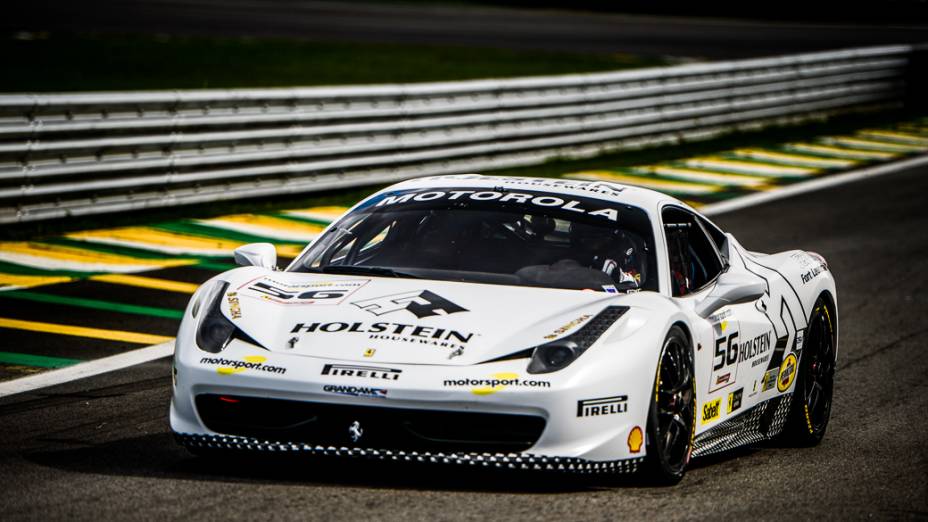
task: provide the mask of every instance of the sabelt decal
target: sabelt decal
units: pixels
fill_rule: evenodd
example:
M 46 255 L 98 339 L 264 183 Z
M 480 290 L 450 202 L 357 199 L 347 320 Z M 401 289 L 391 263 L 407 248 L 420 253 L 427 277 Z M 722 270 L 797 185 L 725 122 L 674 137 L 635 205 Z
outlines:
M 797 359 L 795 355 L 791 353 L 785 358 L 780 367 L 777 379 L 777 389 L 781 392 L 786 392 L 792 384 L 797 374 Z
M 448 315 L 461 312 L 467 312 L 468 310 L 428 290 L 417 290 L 408 292 L 377 297 L 353 302 L 352 304 L 372 314 L 379 316 L 403 310 L 408 311 L 420 319 L 438 315 Z
M 545 336 L 544 339 L 549 340 L 555 339 L 563 335 L 581 325 L 593 316 L 588 314 L 587 314 L 579 317 L 556 329 L 551 333 Z
M 577 417 L 583 417 L 609 415 L 623 413 L 627 411 L 627 401 L 628 397 L 625 394 L 620 396 L 616 396 L 593 399 L 579 400 L 577 404 Z
M 497 373 L 486 379 L 474 379 L 470 378 L 454 379 L 446 379 L 443 383 L 443 387 L 470 387 L 473 394 L 478 395 L 490 395 L 509 388 L 550 388 L 551 384 L 549 381 L 533 380 L 522 380 L 517 373 Z
M 618 222 L 618 209 L 612 208 L 602 208 L 596 209 L 584 208 L 580 201 L 572 199 L 553 195 L 506 192 L 491 190 L 452 190 L 444 191 L 432 191 L 386 196 L 376 203 L 376 207 L 387 206 L 410 202 L 424 202 L 438 200 L 462 200 L 511 202 L 526 205 L 530 204 L 542 208 L 557 208 L 582 214 L 604 218 L 614 222 Z
M 394 381 L 398 380 L 403 370 L 385 367 L 378 367 L 344 364 L 325 364 L 321 373 L 323 375 L 350 377 L 356 378 L 369 379 L 389 380 Z
M 366 334 L 368 339 L 375 340 L 400 342 L 451 348 L 451 349 L 462 348 L 474 337 L 473 333 L 435 327 L 399 323 L 379 322 L 374 323 L 358 322 L 349 323 L 343 322 L 317 323 L 297 323 L 291 328 L 290 333 L 347 334 L 347 333 Z
M 340 303 L 368 282 L 368 280 L 312 281 L 295 283 L 279 281 L 269 277 L 264 277 L 245 284 L 246 288 L 240 291 L 242 295 L 282 304 L 315 305 L 336 305 Z
M 231 292 L 226 295 L 228 303 L 231 319 L 240 319 L 242 316 L 239 299 L 236 292 Z
M 705 425 L 715 421 L 715 420 L 719 419 L 721 413 L 720 409 L 721 403 L 721 398 L 718 398 L 703 404 L 701 412 L 701 423 Z
M 726 413 L 730 414 L 731 413 L 737 410 L 741 407 L 743 393 L 743 387 L 733 392 L 729 393 L 727 403 L 727 408 Z
M 380 388 L 352 386 L 332 385 L 324 385 L 322 390 L 329 393 L 359 397 L 384 398 L 387 396 L 388 390 Z
M 218 366 L 215 371 L 222 375 L 231 375 L 241 373 L 251 369 L 260 372 L 282 374 L 286 374 L 287 368 L 263 364 L 268 359 L 263 356 L 245 356 L 242 360 L 228 359 L 217 357 L 204 357 L 199 360 L 201 364 L 212 366 Z

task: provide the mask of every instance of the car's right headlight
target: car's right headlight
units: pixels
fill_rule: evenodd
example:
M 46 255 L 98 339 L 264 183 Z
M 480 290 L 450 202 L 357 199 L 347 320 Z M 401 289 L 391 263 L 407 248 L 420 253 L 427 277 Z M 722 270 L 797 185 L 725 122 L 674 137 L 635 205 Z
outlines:
M 527 372 L 531 374 L 549 373 L 560 370 L 568 366 L 591 346 L 624 314 L 630 309 L 626 306 L 609 306 L 599 313 L 585 325 L 575 332 L 565 337 L 536 347 L 533 351 Z

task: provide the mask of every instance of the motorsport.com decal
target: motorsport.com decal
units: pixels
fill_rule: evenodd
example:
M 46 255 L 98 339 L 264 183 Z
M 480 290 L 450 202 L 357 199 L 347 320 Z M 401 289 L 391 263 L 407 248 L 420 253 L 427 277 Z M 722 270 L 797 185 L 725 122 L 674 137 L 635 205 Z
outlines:
M 357 333 L 368 334 L 369 339 L 432 345 L 437 347 L 462 348 L 474 337 L 474 333 L 442 328 L 401 323 L 379 322 L 372 323 L 360 322 L 333 322 L 323 323 L 315 322 L 313 323 L 298 323 L 291 329 L 289 333 Z

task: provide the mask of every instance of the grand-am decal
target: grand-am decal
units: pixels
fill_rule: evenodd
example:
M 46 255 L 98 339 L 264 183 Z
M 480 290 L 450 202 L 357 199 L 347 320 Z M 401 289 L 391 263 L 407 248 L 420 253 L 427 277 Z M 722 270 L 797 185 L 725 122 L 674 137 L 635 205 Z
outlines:
M 264 277 L 245 284 L 246 288 L 240 291 L 242 295 L 283 304 L 295 304 L 336 305 L 340 303 L 368 282 L 368 280 L 310 281 L 296 283 L 279 281 L 269 277 Z
M 323 391 L 330 393 L 360 397 L 383 398 L 387 396 L 388 390 L 380 388 L 336 385 L 323 385 Z
M 777 378 L 777 389 L 781 392 L 786 392 L 792 384 L 796 376 L 798 368 L 796 355 L 791 353 L 785 358 L 780 367 Z
M 370 313 L 379 316 L 403 310 L 410 312 L 420 319 L 438 315 L 447 315 L 462 312 L 467 312 L 468 310 L 428 290 L 417 290 L 403 293 L 389 295 L 352 302 L 352 304 Z
M 556 329 L 551 333 L 545 336 L 544 339 L 548 340 L 552 340 L 557 338 L 582 324 L 593 316 L 589 314 L 585 314 L 575 319 Z
M 715 421 L 719 418 L 721 413 L 720 409 L 721 403 L 721 398 L 718 398 L 703 404 L 701 412 L 701 424 L 705 425 Z
M 615 208 L 603 208 L 595 209 L 583 208 L 581 202 L 567 197 L 561 197 L 553 195 L 498 191 L 494 190 L 437 190 L 431 191 L 385 196 L 374 205 L 378 207 L 406 203 L 411 201 L 424 202 L 438 200 L 462 200 L 510 202 L 521 204 L 529 204 L 545 208 L 555 208 L 604 218 L 617 223 L 619 210 Z
M 462 348 L 474 337 L 473 333 L 435 327 L 399 323 L 379 322 L 372 323 L 360 322 L 337 322 L 321 323 L 296 323 L 289 333 L 324 333 L 328 334 L 343 333 L 353 333 L 368 334 L 368 339 L 432 345 L 437 347 Z
M 577 417 L 599 416 L 623 413 L 627 411 L 627 396 L 623 395 L 593 399 L 579 400 L 577 404 Z
M 514 388 L 550 388 L 551 384 L 549 381 L 535 380 L 522 380 L 517 373 L 497 373 L 486 379 L 474 379 L 470 378 L 454 379 L 445 379 L 443 383 L 443 387 L 472 387 L 471 392 L 476 395 L 489 395 L 511 387 Z
M 320 375 L 342 376 L 347 377 L 376 379 L 397 381 L 402 373 L 402 369 L 397 369 L 385 367 L 376 367 L 359 365 L 341 364 L 325 364 Z
M 261 372 L 281 374 L 285 374 L 287 369 L 279 366 L 265 365 L 266 357 L 254 355 L 256 356 L 246 356 L 241 360 L 230 359 L 215 357 L 201 357 L 200 364 L 212 366 L 218 366 L 215 371 L 222 375 L 231 375 L 241 373 L 247 370 L 253 370 Z

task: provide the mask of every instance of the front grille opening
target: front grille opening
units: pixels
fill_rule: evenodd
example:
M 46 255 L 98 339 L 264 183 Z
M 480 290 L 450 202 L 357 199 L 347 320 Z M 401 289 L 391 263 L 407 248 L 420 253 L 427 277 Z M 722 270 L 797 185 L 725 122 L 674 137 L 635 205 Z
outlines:
M 545 428 L 546 422 L 541 416 L 527 415 L 425 410 L 347 405 L 211 394 L 196 396 L 195 401 L 199 416 L 208 429 L 218 433 L 268 440 L 311 444 L 315 445 L 446 452 L 478 452 L 501 453 L 525 451 L 535 444 Z

